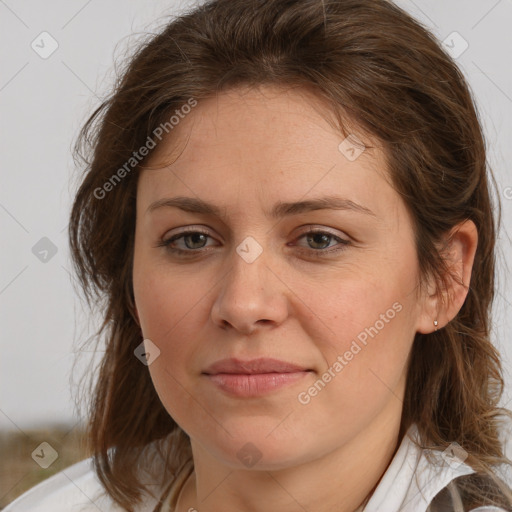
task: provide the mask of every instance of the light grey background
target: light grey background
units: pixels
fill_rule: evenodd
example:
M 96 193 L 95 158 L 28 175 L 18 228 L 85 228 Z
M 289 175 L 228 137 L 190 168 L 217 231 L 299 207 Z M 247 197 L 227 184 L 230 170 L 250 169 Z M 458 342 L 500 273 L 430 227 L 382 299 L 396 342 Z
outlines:
M 194 2 L 126 0 L 53 0 L 49 2 L 0 0 L 1 73 L 0 77 L 1 157 L 0 218 L 2 245 L 0 256 L 0 323 L 1 341 L 0 376 L 0 429 L 22 429 L 58 422 L 76 423 L 78 419 L 70 389 L 76 385 L 90 354 L 85 354 L 73 371 L 74 346 L 92 333 L 71 284 L 66 230 L 71 199 L 77 181 L 70 150 L 78 129 L 112 84 L 114 56 L 119 58 L 136 44 L 138 36 L 163 24 L 163 17 L 178 12 Z M 466 40 L 469 46 L 456 60 L 468 78 L 481 113 L 489 148 L 489 160 L 495 172 L 503 205 L 504 220 L 500 237 L 500 289 L 496 303 L 494 340 L 503 353 L 507 384 L 503 405 L 512 406 L 511 360 L 512 298 L 510 272 L 504 265 L 511 255 L 512 199 L 512 65 L 512 0 L 495 0 L 402 0 L 397 2 L 431 29 L 440 40 L 448 40 L 455 50 L 462 51 Z M 55 256 L 49 252 L 44 263 L 32 250 L 46 236 L 57 249 Z M 48 58 L 43 58 L 30 46 L 34 40 L 40 53 L 51 50 L 52 38 L 59 46 Z

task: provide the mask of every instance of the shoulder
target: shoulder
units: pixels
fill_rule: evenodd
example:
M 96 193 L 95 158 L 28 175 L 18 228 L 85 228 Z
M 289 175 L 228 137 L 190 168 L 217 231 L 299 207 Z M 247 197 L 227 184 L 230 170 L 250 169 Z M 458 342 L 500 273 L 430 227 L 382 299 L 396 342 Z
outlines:
M 126 510 L 116 503 L 105 490 L 95 471 L 93 457 L 89 457 L 63 470 L 30 489 L 7 506 L 2 512 L 126 512 Z M 166 452 L 161 449 L 174 441 L 175 433 L 171 433 L 168 437 L 156 440 L 145 447 L 141 455 L 139 468 L 141 480 L 148 482 L 146 492 L 142 492 L 141 499 L 135 507 L 133 512 L 146 512 L 150 510 L 154 510 L 164 492 L 169 489 L 168 475 L 166 464 Z
M 480 479 L 481 475 L 472 476 L 475 472 L 472 467 L 448 453 L 423 448 L 416 425 L 413 424 L 402 440 L 398 449 L 363 512 L 397 511 L 406 512 L 452 512 L 456 510 L 463 512 L 474 509 L 454 508 L 451 493 L 449 505 L 452 508 L 433 508 L 438 504 L 433 502 L 442 491 L 444 497 L 455 486 L 467 489 L 472 486 L 481 489 L 484 482 Z M 499 509 L 478 509 L 474 512 L 503 512 Z M 470 502 L 468 495 L 466 502 L 479 506 L 479 501 Z M 501 479 L 509 485 L 510 478 Z M 510 508 L 504 507 L 505 511 L 509 512 Z M 455 501 L 458 505 L 461 501 Z
M 123 510 L 107 496 L 94 471 L 92 458 L 88 458 L 71 466 L 47 479 L 26 492 L 6 507 L 2 512 L 85 512 L 101 510 L 103 512 L 119 512 Z

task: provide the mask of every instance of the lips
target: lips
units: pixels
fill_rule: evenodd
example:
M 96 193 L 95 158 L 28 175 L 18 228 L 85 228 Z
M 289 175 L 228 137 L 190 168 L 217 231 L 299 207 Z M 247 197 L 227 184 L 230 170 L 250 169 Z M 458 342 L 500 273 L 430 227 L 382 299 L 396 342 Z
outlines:
M 310 374 L 313 370 L 293 363 L 267 358 L 262 358 L 245 361 L 231 358 L 218 361 L 207 368 L 202 374 L 213 385 L 224 393 L 237 398 L 254 398 L 270 394 L 299 382 Z
M 210 375 L 221 374 L 247 374 L 245 375 L 272 373 L 288 373 L 309 371 L 308 368 L 291 363 L 275 359 L 267 358 L 260 358 L 247 361 L 242 361 L 235 358 L 231 358 L 218 361 L 208 367 L 203 373 Z

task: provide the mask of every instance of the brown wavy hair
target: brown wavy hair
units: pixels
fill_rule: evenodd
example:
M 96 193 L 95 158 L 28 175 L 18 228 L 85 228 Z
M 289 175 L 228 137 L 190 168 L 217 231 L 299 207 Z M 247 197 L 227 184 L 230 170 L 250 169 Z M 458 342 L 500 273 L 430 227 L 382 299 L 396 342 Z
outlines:
M 174 433 L 172 451 L 160 450 L 169 470 L 161 479 L 169 481 L 183 462 L 191 457 L 189 440 L 161 404 L 148 373 L 133 354 L 143 337 L 135 316 L 132 283 L 137 177 L 148 157 L 129 168 L 126 164 L 161 124 L 192 99 L 198 101 L 237 86 L 273 85 L 311 89 L 328 104 L 340 131 L 346 136 L 343 120 L 352 120 L 382 146 L 387 159 L 390 179 L 412 216 L 422 278 L 434 274 L 441 294 L 448 275 L 439 242 L 455 225 L 470 218 L 476 225 L 479 239 L 469 291 L 460 312 L 445 328 L 427 335 L 416 334 L 410 358 L 400 432 L 401 439 L 412 422 L 418 426 L 424 448 L 443 450 L 454 440 L 468 452 L 467 464 L 493 478 L 512 505 L 512 493 L 494 471 L 498 464 L 509 464 L 498 435 L 511 411 L 498 407 L 504 384 L 500 356 L 490 340 L 490 313 L 495 290 L 495 246 L 498 218 L 494 218 L 490 192 L 493 176 L 487 165 L 485 143 L 477 111 L 464 76 L 433 35 L 415 19 L 387 0 L 212 0 L 170 20 L 160 32 L 145 39 L 131 55 L 110 96 L 94 112 L 83 127 L 76 145 L 77 160 L 85 169 L 70 213 L 69 236 L 74 267 L 85 299 L 102 314 L 103 321 L 98 331 L 105 350 L 88 406 L 90 447 L 99 479 L 114 500 L 131 511 L 149 486 L 140 479 L 144 446 Z M 123 180 L 111 181 L 124 165 Z M 107 180 L 113 185 L 103 194 Z

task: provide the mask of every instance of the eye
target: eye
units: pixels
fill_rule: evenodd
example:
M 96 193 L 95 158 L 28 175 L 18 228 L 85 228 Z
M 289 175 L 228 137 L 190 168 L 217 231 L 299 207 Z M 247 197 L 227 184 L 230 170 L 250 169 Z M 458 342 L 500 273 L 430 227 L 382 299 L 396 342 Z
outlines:
M 301 235 L 297 240 L 305 239 L 305 240 L 308 245 L 305 249 L 306 251 L 315 255 L 321 256 L 334 253 L 345 249 L 347 245 L 350 245 L 350 241 L 342 238 L 328 231 L 314 228 L 310 228 L 307 232 Z M 332 246 L 332 242 L 337 242 Z M 299 247 L 305 247 L 299 245 Z
M 336 235 L 328 231 L 316 228 L 309 228 L 307 232 L 298 237 L 297 240 L 305 240 L 308 246 L 294 244 L 299 247 L 301 252 L 304 251 L 313 256 L 327 256 L 345 249 L 351 242 Z M 164 247 L 170 252 L 177 255 L 186 256 L 194 256 L 206 251 L 209 245 L 207 245 L 208 239 L 213 239 L 206 231 L 189 229 L 181 232 L 161 241 L 156 245 L 159 247 Z
M 208 247 L 206 244 L 207 240 L 212 237 L 206 232 L 199 230 L 188 230 L 172 236 L 158 243 L 157 246 L 162 246 L 167 248 L 167 250 L 173 253 L 185 255 L 190 255 L 200 251 L 206 247 Z M 182 244 L 181 247 L 176 247 L 178 242 Z

